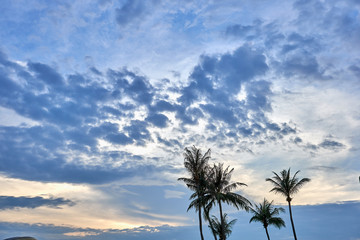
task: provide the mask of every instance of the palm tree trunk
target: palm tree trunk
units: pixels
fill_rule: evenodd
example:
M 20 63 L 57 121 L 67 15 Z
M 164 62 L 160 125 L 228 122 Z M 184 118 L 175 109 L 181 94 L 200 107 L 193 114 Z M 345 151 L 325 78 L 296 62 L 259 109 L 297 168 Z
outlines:
M 214 240 L 218 240 L 217 239 L 216 233 L 214 227 L 212 223 L 212 220 L 210 216 L 210 212 L 209 211 L 211 210 L 206 210 L 204 207 L 205 220 L 209 222 L 209 226 L 214 237 Z
M 202 229 L 202 224 L 201 209 L 201 205 L 199 208 L 199 212 L 198 210 L 199 214 L 199 226 L 200 230 L 201 240 L 204 240 Z
M 294 225 L 292 214 L 291 205 L 290 201 L 288 201 L 289 210 L 291 223 L 292 224 L 292 228 L 294 237 L 295 240 L 297 240 L 297 238 Z
M 226 237 L 224 231 L 224 221 L 223 217 L 222 208 L 221 202 L 219 199 L 218 202 L 220 211 L 221 227 L 221 232 L 219 238 L 220 236 L 220 240 L 226 240 Z
M 270 240 L 269 234 L 266 226 L 265 229 L 268 240 Z
M 210 218 L 209 219 L 209 224 L 213 235 L 215 240 L 217 240 L 217 238 L 216 234 L 214 230 L 214 227 Z

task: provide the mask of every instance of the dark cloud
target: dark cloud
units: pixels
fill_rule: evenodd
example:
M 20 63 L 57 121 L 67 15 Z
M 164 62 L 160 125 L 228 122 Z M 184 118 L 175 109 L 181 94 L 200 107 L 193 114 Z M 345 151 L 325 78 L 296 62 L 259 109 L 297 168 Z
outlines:
M 180 147 L 183 145 L 176 139 L 170 139 L 170 140 L 160 137 L 162 136 L 157 136 L 157 138 L 158 142 L 159 142 L 169 147 L 173 147 L 176 146 Z
M 145 145 L 145 141 L 150 140 L 151 140 L 151 136 L 149 131 L 147 129 L 148 123 L 144 121 L 135 120 L 131 120 L 131 125 L 127 126 L 124 127 L 124 131 L 128 132 L 129 136 L 130 137 L 135 140 L 138 145 Z
M 125 4 L 120 8 L 116 9 L 116 20 L 118 24 L 124 26 L 130 23 L 135 19 L 142 17 L 146 13 L 146 9 L 145 6 L 142 1 L 136 1 L 138 0 L 132 1 L 129 0 L 125 2 Z
M 8 176 L 31 180 L 99 183 L 106 182 L 129 176 L 128 173 L 132 170 L 123 171 L 112 167 L 112 162 L 105 159 L 106 153 L 98 151 L 98 141 L 102 139 L 117 145 L 127 145 L 132 144 L 145 145 L 147 141 L 153 141 L 147 128 L 150 123 L 163 128 L 168 121 L 166 116 L 150 109 L 155 91 L 146 78 L 125 69 L 115 71 L 110 69 L 106 75 L 97 70 L 96 74 L 87 75 L 78 73 L 69 75 L 66 79 L 49 66 L 44 64 L 30 62 L 24 67 L 8 60 L 5 54 L 1 54 L 0 65 L 0 79 L 2 86 L 0 100 L 0 106 L 15 110 L 18 114 L 37 121 L 41 124 L 33 127 L 0 127 L 0 171 Z M 132 118 L 134 110 L 142 106 L 145 110 L 145 117 L 148 121 L 133 120 L 121 128 L 118 124 L 112 123 L 111 118 L 115 117 L 127 119 Z M 78 155 L 97 156 L 98 165 L 87 166 Z M 133 155 L 119 157 L 128 160 L 137 158 Z M 122 98 L 133 99 L 124 103 L 118 103 Z M 68 152 L 73 152 L 69 156 Z
M 91 67 L 90 70 L 91 72 L 97 75 L 102 76 L 103 76 L 102 72 L 100 72 L 97 68 L 93 67 Z
M 37 126 L 29 128 L 5 127 L 0 127 L 0 171 L 7 176 L 12 177 L 30 180 L 50 182 L 60 182 L 83 183 L 96 184 L 109 182 L 124 178 L 132 177 L 136 175 L 134 167 L 138 169 L 143 167 L 145 171 L 152 170 L 144 166 L 142 162 L 134 163 L 131 160 L 137 159 L 142 160 L 141 156 L 137 156 L 122 152 L 110 152 L 100 153 L 95 149 L 91 149 L 94 143 L 89 140 L 94 139 L 81 134 L 81 131 L 77 132 L 73 130 L 72 135 L 64 134 L 55 127 L 47 126 Z M 102 163 L 91 166 L 83 163 L 82 158 L 78 156 L 85 154 L 96 155 L 96 161 Z M 92 134 L 104 135 L 110 131 L 115 127 L 105 124 L 94 132 Z M 117 167 L 112 166 L 119 161 L 125 162 L 130 161 L 133 165 Z M 115 134 L 114 139 L 110 137 L 112 141 L 123 143 Z M 71 143 L 66 143 L 67 138 L 75 142 Z M 65 154 L 65 152 L 72 150 L 72 155 Z M 134 141 L 130 138 L 124 138 L 128 141 Z M 110 134 L 104 136 L 105 140 Z M 71 157 L 75 157 L 70 162 Z M 10 139 L 6 136 L 12 136 Z
M 309 143 L 307 143 L 303 145 L 304 149 L 316 152 L 322 149 L 330 150 L 334 151 L 338 151 L 342 150 L 346 148 L 346 145 L 337 141 L 329 139 L 324 139 L 321 143 L 317 144 Z M 300 141 L 295 138 L 295 143 L 300 145 L 304 141 Z
M 270 99 L 272 92 L 270 88 L 271 87 L 271 83 L 267 81 L 255 81 L 257 82 L 253 82 L 250 84 L 246 85 L 247 94 L 246 101 L 246 105 L 250 110 L 259 111 L 259 110 L 266 111 L 272 111 Z
M 353 72 L 357 77 L 359 80 L 360 78 L 360 67 L 356 65 L 351 65 L 349 68 L 349 70 Z
M 178 99 L 181 105 L 176 108 L 176 117 L 181 120 L 183 124 L 197 124 L 199 119 L 209 117 L 209 121 L 222 122 L 230 126 L 235 127 L 240 124 L 247 123 L 248 111 L 254 111 L 253 116 L 262 115 L 264 111 L 271 111 L 271 105 L 270 98 L 272 94 L 270 82 L 264 81 L 255 81 L 254 79 L 258 76 L 264 75 L 268 69 L 264 56 L 261 52 L 253 50 L 250 46 L 245 45 L 235 50 L 234 52 L 216 56 L 201 56 L 199 63 L 193 70 L 189 78 L 191 83 L 180 91 L 181 95 Z M 240 91 L 243 85 L 247 99 L 239 102 L 235 97 Z M 249 128 L 249 125 L 238 127 L 239 134 L 247 134 L 244 130 Z M 190 107 L 192 104 L 200 102 L 200 111 L 194 112 L 195 108 Z M 255 120 L 266 121 L 266 118 L 262 117 Z M 168 110 L 172 105 L 166 104 Z
M 295 137 L 294 142 L 294 143 L 298 144 L 303 142 L 303 140 L 299 137 Z
M 245 37 L 248 33 L 254 29 L 254 27 L 250 25 L 245 26 L 240 24 L 233 24 L 235 25 L 227 26 L 225 34 L 227 35 L 231 35 L 239 37 Z
M 146 78 L 130 71 L 124 69 L 120 71 L 116 71 L 109 69 L 107 73 L 107 77 L 108 77 L 110 81 L 114 82 L 114 90 L 111 95 L 115 98 L 121 97 L 123 95 L 127 96 L 131 98 L 139 104 L 143 104 L 150 105 L 152 102 L 154 94 L 153 92 L 154 90 L 152 86 Z
M 243 39 L 247 41 L 251 41 L 257 37 L 261 36 L 262 29 L 260 29 L 264 26 L 262 26 L 263 22 L 260 20 L 256 20 L 250 25 L 234 24 L 227 27 L 225 31 L 225 35 L 229 37 L 234 37 Z
M 109 122 L 105 122 L 100 125 L 101 126 L 94 127 L 89 130 L 89 134 L 92 136 L 97 137 L 102 137 L 110 133 L 115 133 L 119 131 L 119 125 L 114 123 Z
M 206 105 L 201 105 L 201 107 L 205 112 L 209 113 L 212 119 L 215 120 L 220 120 L 230 125 L 234 125 L 239 122 L 238 121 L 234 114 L 232 110 L 227 107 L 229 106 L 220 105 L 208 104 L 204 104 Z
M 282 46 L 281 54 L 286 54 L 299 49 L 303 51 L 306 51 L 306 53 L 313 53 L 318 52 L 323 49 L 322 48 L 318 40 L 313 36 L 303 36 L 298 33 L 290 33 L 288 37 L 287 35 L 287 39 L 286 43 Z
M 324 141 L 319 144 L 319 147 L 332 150 L 338 150 L 346 147 L 345 146 L 345 145 L 339 142 L 333 140 L 325 139 Z
M 333 172 L 339 169 L 336 167 L 327 166 L 323 166 L 319 165 L 320 166 L 315 166 L 307 168 L 310 170 L 321 171 L 329 172 Z
M 245 137 L 248 137 L 252 135 L 253 134 L 253 130 L 250 128 L 240 127 L 239 130 L 240 134 Z
M 55 70 L 46 64 L 29 62 L 28 65 L 29 69 L 35 73 L 38 79 L 42 80 L 43 81 L 47 84 L 51 86 L 54 85 L 61 85 L 65 82 L 64 81 L 61 75 Z
M 155 126 L 162 128 L 166 127 L 168 123 L 169 120 L 165 115 L 161 114 L 151 114 L 153 115 L 149 115 L 145 120 L 151 123 Z
M 354 1 L 346 1 L 339 5 L 335 4 L 331 1 L 321 1 L 317 0 L 305 1 L 301 0 L 294 3 L 294 9 L 298 11 L 298 17 L 296 21 L 297 26 L 301 28 L 306 28 L 311 31 L 312 30 L 314 35 L 319 29 L 326 29 L 326 31 L 322 31 L 322 38 L 332 38 L 340 40 L 346 49 L 359 49 L 360 31 L 360 24 L 358 20 L 358 12 L 354 8 Z
M 76 144 L 82 146 L 87 146 L 92 148 L 96 148 L 97 144 L 97 142 L 95 138 L 91 138 L 89 134 L 87 132 L 87 128 L 83 128 L 71 129 L 63 132 L 63 136 L 74 144 Z
M 296 129 L 290 126 L 286 123 L 282 123 L 282 124 L 281 128 L 282 126 L 281 133 L 283 135 L 295 134 L 297 133 Z M 296 138 L 297 140 L 299 139 L 297 138 Z
M 116 117 L 120 117 L 125 115 L 122 111 L 117 108 L 109 106 L 104 106 L 103 108 L 102 106 L 101 112 L 105 115 L 107 114 L 112 115 Z M 120 105 L 119 108 L 121 109 Z
M 123 133 L 110 133 L 105 137 L 105 141 L 106 140 L 112 143 L 122 145 L 126 145 L 131 144 L 135 141 L 134 140 Z
M 65 205 L 72 206 L 76 204 L 72 201 L 67 199 L 61 198 L 57 198 L 49 197 L 51 198 L 35 197 L 27 197 L 21 196 L 23 197 L 4 196 L 0 196 L 0 210 L 12 209 L 17 208 L 35 208 L 44 206 L 54 208 L 61 208 L 59 207 Z
M 217 71 L 219 75 L 224 83 L 224 85 L 230 93 L 237 93 L 240 89 L 241 83 L 248 81 L 259 75 L 263 75 L 268 69 L 268 67 L 265 61 L 265 57 L 262 53 L 252 50 L 250 47 L 244 46 L 237 49 L 234 53 L 230 54 L 226 54 L 222 56 L 218 62 Z
M 194 125 L 198 124 L 198 117 L 190 114 L 189 111 L 191 112 L 191 108 L 187 108 L 183 106 L 178 106 L 176 109 L 176 118 L 181 121 L 183 125 Z
M 232 95 L 237 94 L 240 90 L 242 84 L 249 81 L 257 76 L 263 75 L 268 69 L 268 67 L 265 61 L 265 56 L 260 52 L 253 50 L 247 46 L 242 46 L 234 51 L 233 53 L 227 53 L 220 56 L 202 56 L 199 65 L 196 66 L 190 76 L 191 81 L 189 85 L 182 90 L 182 95 L 178 100 L 185 105 L 189 105 L 194 101 L 204 97 L 208 97 L 210 101 L 226 101 L 229 94 Z M 215 89 L 214 84 L 218 85 Z
M 152 110 L 156 112 L 170 111 L 171 112 L 176 111 L 177 106 L 174 106 L 174 105 L 170 103 L 165 100 L 160 100 L 156 102 L 155 102 L 154 106 L 151 107 Z
M 115 12 L 116 18 L 116 22 L 121 26 L 126 26 L 135 22 L 140 22 L 149 14 L 153 11 L 153 5 L 155 5 L 160 1 L 156 0 L 145 1 L 137 0 L 127 0 L 121 7 L 116 9 Z
M 329 77 L 324 76 L 324 72 L 321 68 L 315 56 L 308 52 L 301 52 L 288 57 L 282 63 L 279 69 L 280 69 L 283 74 L 288 77 L 293 76 L 298 76 L 308 78 L 325 79 Z
M 318 146 L 314 144 L 308 143 L 305 145 L 305 149 L 311 150 L 314 151 L 318 150 Z

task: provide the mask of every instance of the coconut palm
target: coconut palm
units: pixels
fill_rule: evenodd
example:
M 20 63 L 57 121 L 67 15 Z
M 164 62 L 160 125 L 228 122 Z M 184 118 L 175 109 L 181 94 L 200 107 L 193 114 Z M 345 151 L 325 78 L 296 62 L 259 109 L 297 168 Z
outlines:
M 188 212 L 192 207 L 198 212 L 199 220 L 199 228 L 200 232 L 201 240 L 204 240 L 202 229 L 202 215 L 201 211 L 204 205 L 203 201 L 203 197 L 206 189 L 206 178 L 208 166 L 208 162 L 210 158 L 211 149 L 210 149 L 204 154 L 200 153 L 202 151 L 194 146 L 190 149 L 185 147 L 184 158 L 184 165 L 187 171 L 191 176 L 188 178 L 180 178 L 177 180 L 185 182 L 188 188 L 195 192 L 190 197 L 192 200 L 187 210 Z
M 285 212 L 285 211 L 282 207 L 278 208 L 274 208 L 272 204 L 274 202 L 268 202 L 264 197 L 264 199 L 263 203 L 259 203 L 259 205 L 255 205 L 255 208 L 250 208 L 250 210 L 253 214 L 253 216 L 250 220 L 249 223 L 254 222 L 261 222 L 263 225 L 265 229 L 268 240 L 270 240 L 270 239 L 267 227 L 270 225 L 273 225 L 280 229 L 281 227 L 285 227 L 285 223 L 282 218 L 278 217 L 274 217 L 277 215 L 281 212 Z
M 212 225 L 209 225 L 209 227 L 212 231 L 215 237 L 218 236 L 219 236 L 220 239 L 222 239 L 221 235 L 225 235 L 225 237 L 229 237 L 232 232 L 232 228 L 235 223 L 238 220 L 234 219 L 229 222 L 228 222 L 227 218 L 227 214 L 225 213 L 223 217 L 223 222 L 220 221 L 214 216 L 213 215 L 209 222 Z M 211 226 L 213 227 L 210 227 Z
M 291 202 L 293 198 L 293 195 L 297 193 L 303 185 L 311 180 L 308 178 L 303 178 L 299 180 L 296 176 L 300 171 L 298 171 L 292 176 L 294 177 L 290 177 L 290 168 L 287 170 L 282 170 L 279 176 L 277 173 L 273 172 L 274 176 L 272 178 L 268 178 L 265 180 L 271 182 L 274 186 L 275 187 L 269 191 L 272 192 L 278 193 L 286 197 L 286 201 L 288 202 L 290 218 L 292 226 L 293 233 L 295 240 L 297 240 L 297 238 L 293 220 L 291 208 Z
M 225 223 L 224 215 L 222 209 L 222 203 L 224 202 L 234 206 L 238 209 L 244 209 L 248 211 L 251 204 L 249 200 L 239 194 L 233 192 L 237 187 L 242 186 L 247 186 L 246 184 L 238 182 L 231 182 L 231 176 L 234 169 L 229 169 L 229 165 L 226 169 L 223 168 L 223 164 L 214 164 L 213 168 L 209 171 L 209 179 L 207 192 L 204 196 L 204 200 L 207 204 L 206 208 L 210 209 L 214 206 L 218 204 L 220 212 L 220 221 L 223 227 Z M 226 235 L 224 231 L 219 234 L 219 240 L 226 240 Z

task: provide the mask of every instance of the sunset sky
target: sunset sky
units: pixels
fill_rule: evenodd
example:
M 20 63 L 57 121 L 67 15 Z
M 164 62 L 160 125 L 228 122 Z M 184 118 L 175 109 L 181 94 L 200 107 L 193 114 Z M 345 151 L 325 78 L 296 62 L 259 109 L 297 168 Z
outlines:
M 187 176 L 183 164 L 183 149 L 194 145 L 205 151 L 211 149 L 211 163 L 221 162 L 234 168 L 232 179 L 249 185 L 238 190 L 255 204 L 265 197 L 286 208 L 286 213 L 281 215 L 288 226 L 283 229 L 269 228 L 270 236 L 280 240 L 293 239 L 285 197 L 268 192 L 273 187 L 264 179 L 284 169 L 301 170 L 298 176 L 312 178 L 293 199 L 294 219 L 299 240 L 360 240 L 360 15 L 360 0 L 298 0 L 223 0 L 174 1 L 168 0 L 58 0 L 1 0 L 0 8 L 0 239 L 16 236 L 32 236 L 40 240 L 81 239 L 170 240 L 200 239 L 195 211 L 186 212 L 191 192 L 177 178 Z M 259 223 L 249 223 L 251 214 L 226 206 L 230 219 L 238 219 L 230 239 L 266 239 L 265 232 Z M 204 225 L 205 238 L 211 239 L 210 230 Z M 212 214 L 219 216 L 215 208 Z

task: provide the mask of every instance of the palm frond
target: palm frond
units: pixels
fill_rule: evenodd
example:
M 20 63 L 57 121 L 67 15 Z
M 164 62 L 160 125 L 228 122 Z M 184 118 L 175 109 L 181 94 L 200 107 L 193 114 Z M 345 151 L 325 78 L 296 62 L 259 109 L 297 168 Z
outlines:
M 272 192 L 279 193 L 287 197 L 287 201 L 291 201 L 293 195 L 299 191 L 302 186 L 306 183 L 310 181 L 310 179 L 308 178 L 304 178 L 300 180 L 296 177 L 300 170 L 296 171 L 292 178 L 290 174 L 291 170 L 290 168 L 287 170 L 282 170 L 279 176 L 277 173 L 273 172 L 274 176 L 271 178 L 266 178 L 266 181 L 270 182 L 274 187 L 269 191 Z
M 273 217 L 271 218 L 270 218 L 268 222 L 270 224 L 268 225 L 273 225 L 278 228 L 280 229 L 282 227 L 286 227 L 285 223 L 283 219 L 279 217 Z
M 294 184 L 293 188 L 291 190 L 291 194 L 293 194 L 297 193 L 304 184 L 307 184 L 305 183 L 312 181 L 308 178 L 304 178 Z
M 249 223 L 254 222 L 261 222 L 266 229 L 268 225 L 274 225 L 279 228 L 283 226 L 285 227 L 285 223 L 284 222 L 280 217 L 275 217 L 280 214 L 278 213 L 284 211 L 284 209 L 282 208 L 274 208 L 273 203 L 273 201 L 269 202 L 264 198 L 263 202 L 258 204 L 255 204 L 255 208 L 250 208 L 250 210 L 253 214 L 252 218 L 250 219 Z

